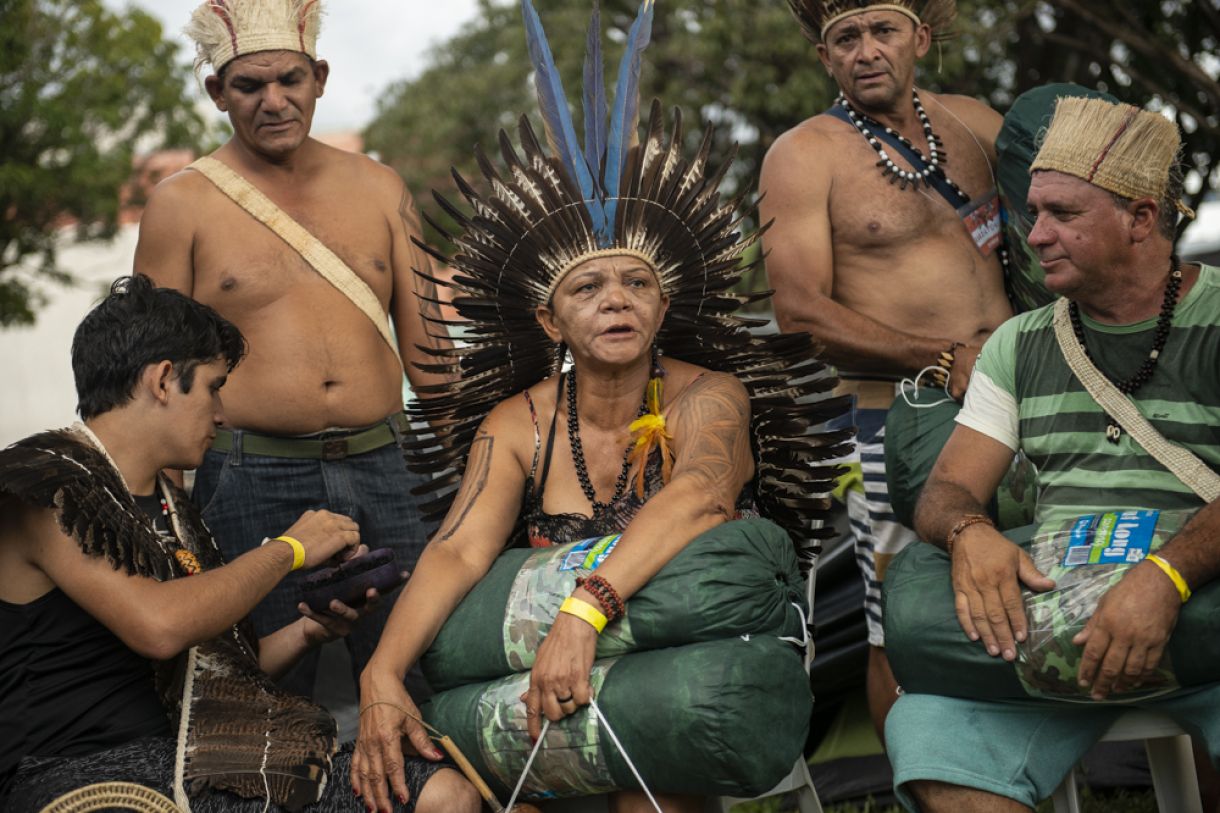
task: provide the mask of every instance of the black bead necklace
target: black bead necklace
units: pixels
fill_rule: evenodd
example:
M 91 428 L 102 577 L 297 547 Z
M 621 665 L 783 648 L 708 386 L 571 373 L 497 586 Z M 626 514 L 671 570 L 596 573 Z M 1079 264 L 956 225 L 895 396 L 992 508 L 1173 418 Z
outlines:
M 1167 342 L 1182 280 L 1179 258 L 1174 254 L 1171 258 L 1171 272 L 1165 287 L 1164 297 L 1155 328 L 1153 344 L 1148 355 L 1134 374 L 1118 382 L 1102 370 L 1102 372 L 1123 395 L 1131 395 L 1138 391 L 1152 376 Z M 1096 366 L 1096 362 L 1086 344 L 1084 329 L 1077 303 L 1073 300 L 1069 305 L 1069 318 L 1077 341 L 1086 355 Z M 1106 437 L 1111 443 L 1118 444 L 1123 428 L 1107 413 Z
M 585 495 L 592 504 L 594 515 L 617 502 L 622 498 L 628 478 L 630 467 L 629 457 L 632 446 L 630 441 L 624 450 L 622 467 L 616 481 L 615 490 L 611 499 L 605 503 L 597 501 L 596 493 L 589 476 L 579 433 L 579 420 L 577 411 L 576 370 L 574 366 L 568 371 L 567 402 L 567 410 L 568 436 L 578 480 Z M 647 411 L 647 387 L 645 396 L 637 413 L 637 418 L 643 416 Z

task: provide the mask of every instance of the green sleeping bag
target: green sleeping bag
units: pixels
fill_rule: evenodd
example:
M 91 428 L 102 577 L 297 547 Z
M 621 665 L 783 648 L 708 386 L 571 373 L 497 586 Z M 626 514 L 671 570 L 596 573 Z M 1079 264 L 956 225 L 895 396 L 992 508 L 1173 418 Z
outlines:
M 770 636 L 743 636 L 673 648 L 634 653 L 594 663 L 591 680 L 600 709 L 651 791 L 753 797 L 770 789 L 789 772 L 805 746 L 812 701 L 801 655 L 790 645 Z M 529 675 L 524 673 L 439 693 L 421 707 L 426 721 L 452 738 L 504 803 L 519 778 L 531 750 L 522 695 L 528 689 Z M 587 795 L 640 787 L 591 708 L 586 707 L 550 726 L 523 788 L 523 797 L 533 799 Z
M 1039 594 L 1025 593 L 1031 635 L 1016 665 L 988 655 L 981 643 L 969 641 L 955 617 L 948 555 L 932 545 L 921 543 L 909 546 L 891 562 L 883 588 L 884 611 L 887 652 L 892 669 L 904 691 L 984 699 L 1028 699 L 1032 696 L 1081 697 L 1072 680 L 1081 649 L 1069 643 L 1091 613 L 1071 617 L 1056 609 L 1055 592 Z M 1220 681 L 1220 649 L 1200 643 L 1220 641 L 1220 582 L 1213 582 L 1197 590 L 1184 607 L 1165 652 L 1178 683 L 1186 688 Z M 1064 607 L 1073 605 L 1071 596 L 1091 592 L 1080 588 L 1087 572 L 1062 565 L 1063 554 L 1052 554 L 1055 545 L 1063 546 L 1065 523 L 1052 523 L 1039 534 L 1037 525 L 1006 531 L 1005 536 L 1030 550 L 1039 565 L 1067 595 Z M 1189 512 L 1163 511 L 1152 546 L 1153 551 L 1178 529 Z M 1114 581 L 1114 568 L 1096 569 L 1091 580 Z
M 779 526 L 762 518 L 727 522 L 696 537 L 627 602 L 627 616 L 608 625 L 598 640 L 597 658 L 605 658 L 630 652 L 726 638 L 744 634 L 789 636 L 803 641 L 806 617 L 805 584 L 791 540 Z M 429 684 L 438 691 L 530 670 L 536 652 L 565 598 L 575 589 L 576 577 L 589 574 L 606 554 L 615 536 L 541 549 L 511 549 L 502 554 L 451 615 L 421 662 Z
M 885 471 L 890 500 L 896 518 L 904 525 L 912 528 L 915 508 L 921 492 L 940 453 L 956 426 L 955 419 L 962 406 L 954 401 L 939 403 L 948 397 L 944 391 L 925 387 L 908 394 L 914 403 L 935 405 L 920 407 L 913 406 L 901 397 L 895 399 L 886 416 Z M 999 528 L 1004 529 L 1026 525 L 1033 520 L 1036 495 L 1033 466 L 1024 455 L 1016 455 L 986 509 Z

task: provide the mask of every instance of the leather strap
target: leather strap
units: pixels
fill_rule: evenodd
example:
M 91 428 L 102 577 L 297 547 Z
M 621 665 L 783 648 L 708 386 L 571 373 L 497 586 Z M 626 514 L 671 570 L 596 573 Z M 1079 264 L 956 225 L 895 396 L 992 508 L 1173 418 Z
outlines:
M 1220 497 L 1220 476 L 1190 451 L 1167 440 L 1145 419 L 1131 400 L 1120 391 L 1095 366 L 1077 340 L 1070 324 L 1069 303 L 1065 297 L 1055 302 L 1052 323 L 1061 350 L 1068 365 L 1090 395 L 1137 443 L 1206 502 L 1210 503 Z
M 395 432 L 390 423 L 394 422 L 399 431 L 405 431 L 409 426 L 404 416 L 397 414 L 366 429 L 330 437 L 282 437 L 242 431 L 239 440 L 233 431 L 218 428 L 211 449 L 227 454 L 239 445 L 242 453 L 293 459 L 338 460 L 380 449 L 396 441 Z
M 389 319 L 372 289 L 344 261 L 237 172 L 213 156 L 204 156 L 187 167 L 199 172 L 248 213 L 282 239 L 325 279 L 343 294 L 368 317 L 401 362 L 401 357 L 389 325 Z

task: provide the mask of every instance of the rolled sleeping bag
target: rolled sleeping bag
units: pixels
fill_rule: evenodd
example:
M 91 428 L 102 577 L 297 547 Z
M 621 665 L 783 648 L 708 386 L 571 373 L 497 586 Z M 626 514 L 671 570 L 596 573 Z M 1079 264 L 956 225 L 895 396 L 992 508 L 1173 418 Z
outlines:
M 786 776 L 804 749 L 812 702 L 801 654 L 793 646 L 772 636 L 746 636 L 637 653 L 595 662 L 590 678 L 599 707 L 650 791 L 750 797 L 766 792 Z M 520 697 L 529 687 L 528 672 L 440 693 L 423 705 L 422 712 L 429 724 L 451 737 L 504 803 L 520 777 L 533 746 L 528 735 L 525 707 Z M 639 787 L 638 781 L 590 707 L 586 707 L 550 726 L 523 787 L 523 799 L 539 799 L 588 795 Z
M 903 691 L 980 699 L 1025 700 L 1032 696 L 1084 699 L 1073 682 L 1082 648 L 1069 643 L 1093 611 L 1079 613 L 1080 602 L 1072 597 L 1088 593 L 1094 607 L 1099 591 L 1087 589 L 1087 581 L 1109 586 L 1121 576 L 1120 569 L 1104 565 L 1091 571 L 1066 564 L 1073 528 L 1080 518 L 1009 530 L 1003 535 L 1030 550 L 1040 568 L 1058 583 L 1055 590 L 1039 594 L 1024 591 L 1031 635 L 1015 664 L 988 655 L 981 643 L 969 641 L 956 619 L 950 575 L 950 559 L 940 548 L 922 543 L 909 546 L 892 561 L 882 590 L 888 660 Z M 1220 640 L 1220 582 L 1215 581 L 1198 589 L 1183 607 L 1166 650 L 1166 660 L 1178 684 L 1186 688 L 1220 681 L 1220 650 L 1199 643 Z M 1149 549 L 1154 551 L 1184 524 L 1191 511 L 1161 511 Z M 1076 607 L 1070 618 L 1057 607 Z M 1116 701 L 1130 700 L 1131 695 L 1114 696 Z
M 767 520 L 756 518 L 727 522 L 697 536 L 627 602 L 627 615 L 609 624 L 598 639 L 597 658 L 746 634 L 786 636 L 804 641 L 808 610 L 805 597 L 805 583 L 792 542 L 782 528 Z M 451 615 L 420 663 L 432 689 L 440 691 L 472 683 L 478 683 L 531 669 L 537 650 L 564 600 L 574 590 L 577 577 L 591 574 L 617 543 L 617 535 L 538 549 L 512 549 L 504 552 Z
M 901 396 L 895 399 L 886 416 L 885 473 L 891 506 L 898 521 L 910 528 L 914 527 L 913 517 L 918 499 L 936 461 L 956 426 L 955 419 L 962 405 L 949 399 L 943 389 L 923 387 L 908 392 L 909 402 Z M 1015 455 L 996 492 L 986 506 L 987 512 L 1001 530 L 1027 525 L 1033 521 L 1036 504 L 1035 470 L 1032 464 L 1022 453 Z

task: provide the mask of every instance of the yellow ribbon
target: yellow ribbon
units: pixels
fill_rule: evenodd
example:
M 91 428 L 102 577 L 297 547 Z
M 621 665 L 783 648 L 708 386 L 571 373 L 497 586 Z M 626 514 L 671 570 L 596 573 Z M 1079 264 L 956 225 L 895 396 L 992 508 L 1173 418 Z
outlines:
M 662 388 L 662 378 L 654 377 L 649 380 L 646 391 L 646 401 L 649 411 L 631 423 L 629 427 L 634 443 L 628 459 L 634 468 L 635 491 L 638 497 L 643 498 L 645 485 L 644 480 L 647 460 L 653 448 L 660 448 L 662 456 L 662 482 L 666 483 L 670 478 L 672 468 L 673 454 L 669 444 L 673 437 L 667 432 L 665 416 L 661 412 Z

